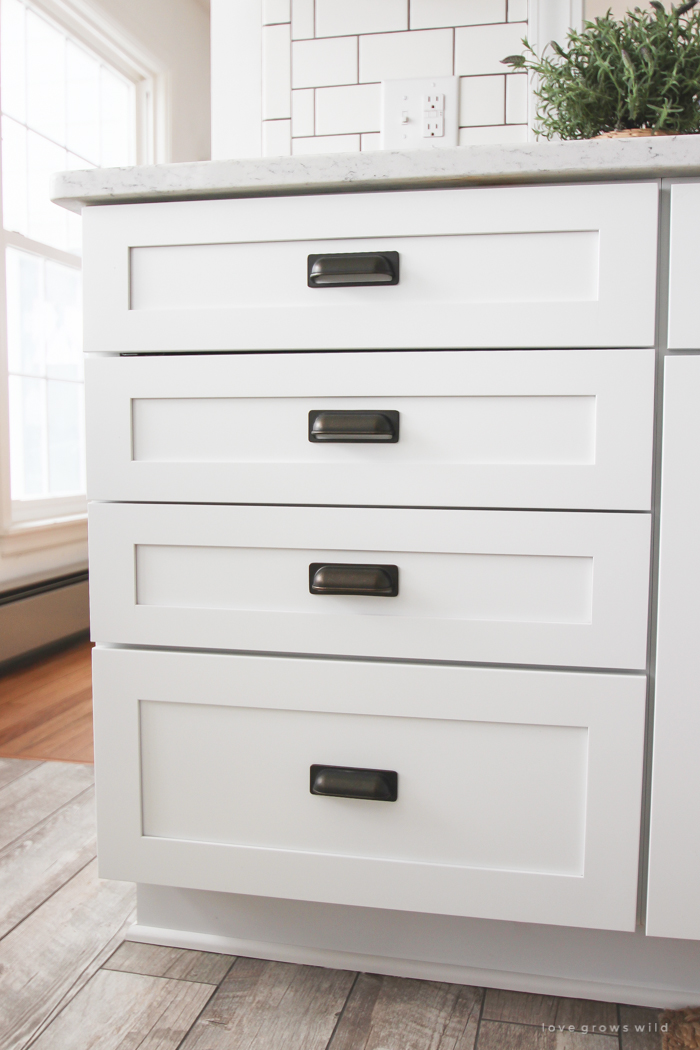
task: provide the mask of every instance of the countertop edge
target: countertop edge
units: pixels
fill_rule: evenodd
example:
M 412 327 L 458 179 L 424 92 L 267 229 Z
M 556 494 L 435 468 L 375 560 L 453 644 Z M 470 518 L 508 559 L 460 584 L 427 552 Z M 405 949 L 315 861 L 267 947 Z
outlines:
M 74 212 L 93 205 L 329 193 L 339 193 L 475 186 L 700 177 L 700 135 L 618 140 L 519 144 L 413 151 L 386 151 L 218 161 L 204 161 L 137 167 L 62 172 L 52 177 L 52 201 Z

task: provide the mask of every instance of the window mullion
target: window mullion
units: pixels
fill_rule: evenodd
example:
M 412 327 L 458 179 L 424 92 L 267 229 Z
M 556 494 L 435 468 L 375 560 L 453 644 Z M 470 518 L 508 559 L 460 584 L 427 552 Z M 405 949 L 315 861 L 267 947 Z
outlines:
M 5 244 L 61 263 L 77 269 L 82 269 L 82 261 L 80 257 L 71 253 L 63 251 L 45 243 L 34 240 L 14 231 L 4 230 L 4 237 Z

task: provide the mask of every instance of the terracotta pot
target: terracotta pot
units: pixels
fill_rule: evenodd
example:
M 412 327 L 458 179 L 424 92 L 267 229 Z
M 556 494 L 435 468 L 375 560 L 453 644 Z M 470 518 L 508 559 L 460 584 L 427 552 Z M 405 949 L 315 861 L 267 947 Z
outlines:
M 618 130 L 601 133 L 594 137 L 595 139 L 606 138 L 630 138 L 660 136 L 666 136 L 678 134 L 677 132 L 658 130 L 659 131 L 649 128 L 635 128 Z

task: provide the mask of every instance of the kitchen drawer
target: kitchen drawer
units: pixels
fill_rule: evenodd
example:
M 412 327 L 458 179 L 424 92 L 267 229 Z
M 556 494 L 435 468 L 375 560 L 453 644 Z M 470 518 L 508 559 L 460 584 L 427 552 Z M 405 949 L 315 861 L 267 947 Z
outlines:
M 97 642 L 257 651 L 643 669 L 646 664 L 650 516 L 645 514 L 170 505 L 92 503 L 89 509 L 92 633 Z M 310 592 L 310 565 L 387 565 L 398 567 L 398 596 Z
M 670 229 L 668 336 L 668 346 L 672 349 L 700 349 L 700 317 L 697 307 L 697 282 L 695 275 L 697 264 L 697 247 L 700 240 L 700 182 L 695 180 L 671 183 L 670 194 L 671 206 Z
M 100 875 L 107 878 L 218 891 L 527 922 L 635 930 L 635 919 L 645 696 L 645 676 L 570 673 L 328 660 L 98 649 L 93 654 Z M 310 794 L 310 767 L 315 764 L 397 772 L 399 794 L 395 802 Z
M 517 507 L 650 510 L 655 353 L 650 350 L 552 350 L 540 351 L 202 355 L 155 357 L 99 357 L 87 359 L 88 493 L 92 499 L 185 502 Z M 399 413 L 397 442 L 330 442 L 309 440 L 309 412 L 343 410 Z
M 652 346 L 654 339 L 658 182 L 457 189 L 299 196 L 92 207 L 84 211 L 85 277 L 85 349 L 93 352 L 134 352 L 283 349 Z M 309 287 L 309 256 L 398 252 L 398 283 Z

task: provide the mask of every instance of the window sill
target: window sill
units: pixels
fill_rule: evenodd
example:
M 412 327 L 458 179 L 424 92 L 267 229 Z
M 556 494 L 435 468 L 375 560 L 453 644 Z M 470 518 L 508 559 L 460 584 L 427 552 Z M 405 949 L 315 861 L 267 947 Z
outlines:
M 59 496 L 21 500 L 13 500 L 11 514 L 13 526 L 20 527 L 34 523 L 41 524 L 74 518 L 87 513 L 87 499 L 84 493 L 66 496 Z
M 87 513 L 72 515 L 18 523 L 12 526 L 0 535 L 0 555 L 5 556 L 19 555 L 43 549 L 87 541 Z

